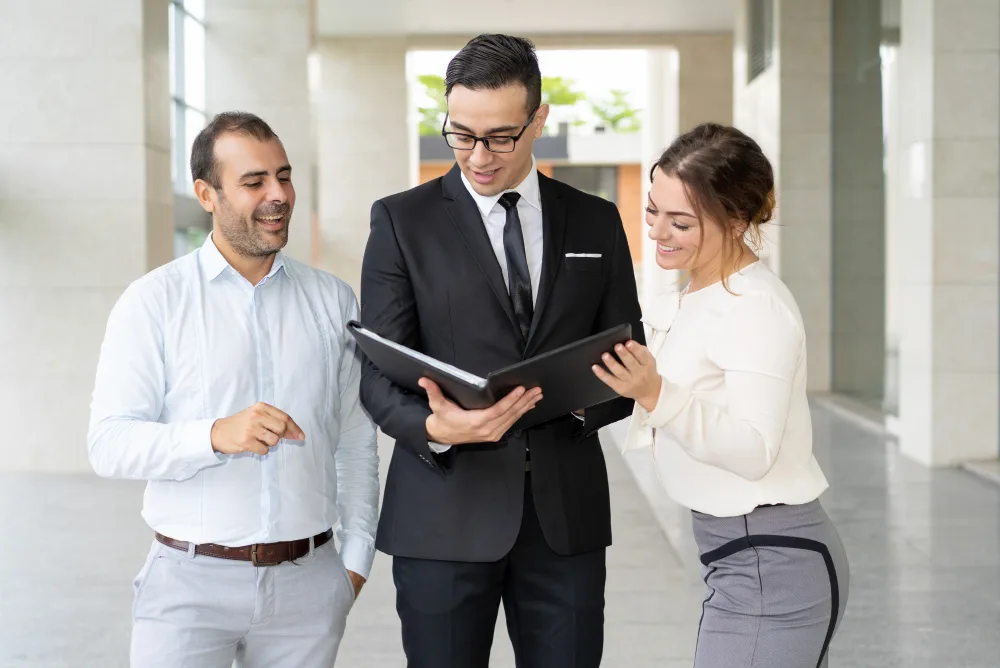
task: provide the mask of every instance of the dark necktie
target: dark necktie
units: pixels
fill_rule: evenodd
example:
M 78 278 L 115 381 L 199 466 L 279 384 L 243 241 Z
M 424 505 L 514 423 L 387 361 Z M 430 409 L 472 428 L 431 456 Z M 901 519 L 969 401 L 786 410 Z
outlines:
M 508 271 L 508 288 L 516 320 L 521 332 L 523 341 L 526 345 L 533 315 L 532 291 L 521 224 L 516 205 L 520 197 L 520 193 L 511 192 L 503 194 L 499 201 L 506 211 L 506 219 L 503 235 L 503 239 Z

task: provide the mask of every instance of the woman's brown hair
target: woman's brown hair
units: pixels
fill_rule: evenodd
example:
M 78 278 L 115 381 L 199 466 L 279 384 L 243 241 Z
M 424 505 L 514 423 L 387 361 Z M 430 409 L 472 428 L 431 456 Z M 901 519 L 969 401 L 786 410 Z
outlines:
M 743 247 L 736 232 L 743 226 L 751 246 L 758 250 L 762 243 L 760 227 L 772 219 L 775 203 L 773 169 L 757 142 L 736 128 L 713 123 L 705 123 L 678 137 L 662 155 L 650 172 L 651 181 L 658 170 L 681 181 L 694 208 L 694 213 L 702 224 L 711 219 L 725 231 L 723 249 L 722 282 L 728 292 L 727 271 L 742 259 Z M 704 239 L 704 227 L 700 231 Z

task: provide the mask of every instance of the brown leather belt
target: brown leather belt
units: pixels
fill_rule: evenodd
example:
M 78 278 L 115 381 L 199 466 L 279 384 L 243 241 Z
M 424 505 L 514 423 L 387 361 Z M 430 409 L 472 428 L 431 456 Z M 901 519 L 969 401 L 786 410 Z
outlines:
M 230 547 L 209 543 L 195 545 L 194 554 L 218 558 L 252 562 L 254 566 L 272 566 L 304 557 L 310 551 L 310 538 L 289 541 L 259 544 L 237 547 Z M 190 551 L 190 543 L 173 539 L 155 532 L 155 539 L 166 546 L 185 552 Z M 314 548 L 318 548 L 328 542 L 333 536 L 332 528 L 313 537 Z

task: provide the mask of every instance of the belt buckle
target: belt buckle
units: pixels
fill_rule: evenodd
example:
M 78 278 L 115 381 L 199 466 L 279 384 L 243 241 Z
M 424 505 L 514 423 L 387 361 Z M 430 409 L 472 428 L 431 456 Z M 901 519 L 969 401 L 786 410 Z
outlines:
M 250 554 L 252 563 L 255 567 L 268 566 L 274 566 L 280 564 L 280 561 L 269 562 L 261 561 L 259 560 L 257 555 L 259 544 L 252 544 Z

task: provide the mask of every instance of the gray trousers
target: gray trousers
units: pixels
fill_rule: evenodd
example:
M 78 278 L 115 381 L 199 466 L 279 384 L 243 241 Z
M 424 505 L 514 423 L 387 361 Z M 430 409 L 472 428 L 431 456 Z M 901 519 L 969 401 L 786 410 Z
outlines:
M 273 667 L 316 668 L 333 666 L 354 597 L 352 584 L 332 540 L 293 563 L 256 567 L 249 562 L 227 560 L 185 553 L 154 541 L 147 560 L 134 582 L 133 625 L 131 649 L 131 668 L 230 668 L 234 663 L 241 668 Z
M 704 602 L 695 656 L 695 668 L 822 668 L 827 666 L 829 645 L 844 613 L 848 595 L 849 579 L 847 556 L 837 532 L 817 500 L 804 505 L 759 507 L 746 516 L 718 518 L 695 512 L 693 516 L 694 535 L 699 548 L 708 595 Z

